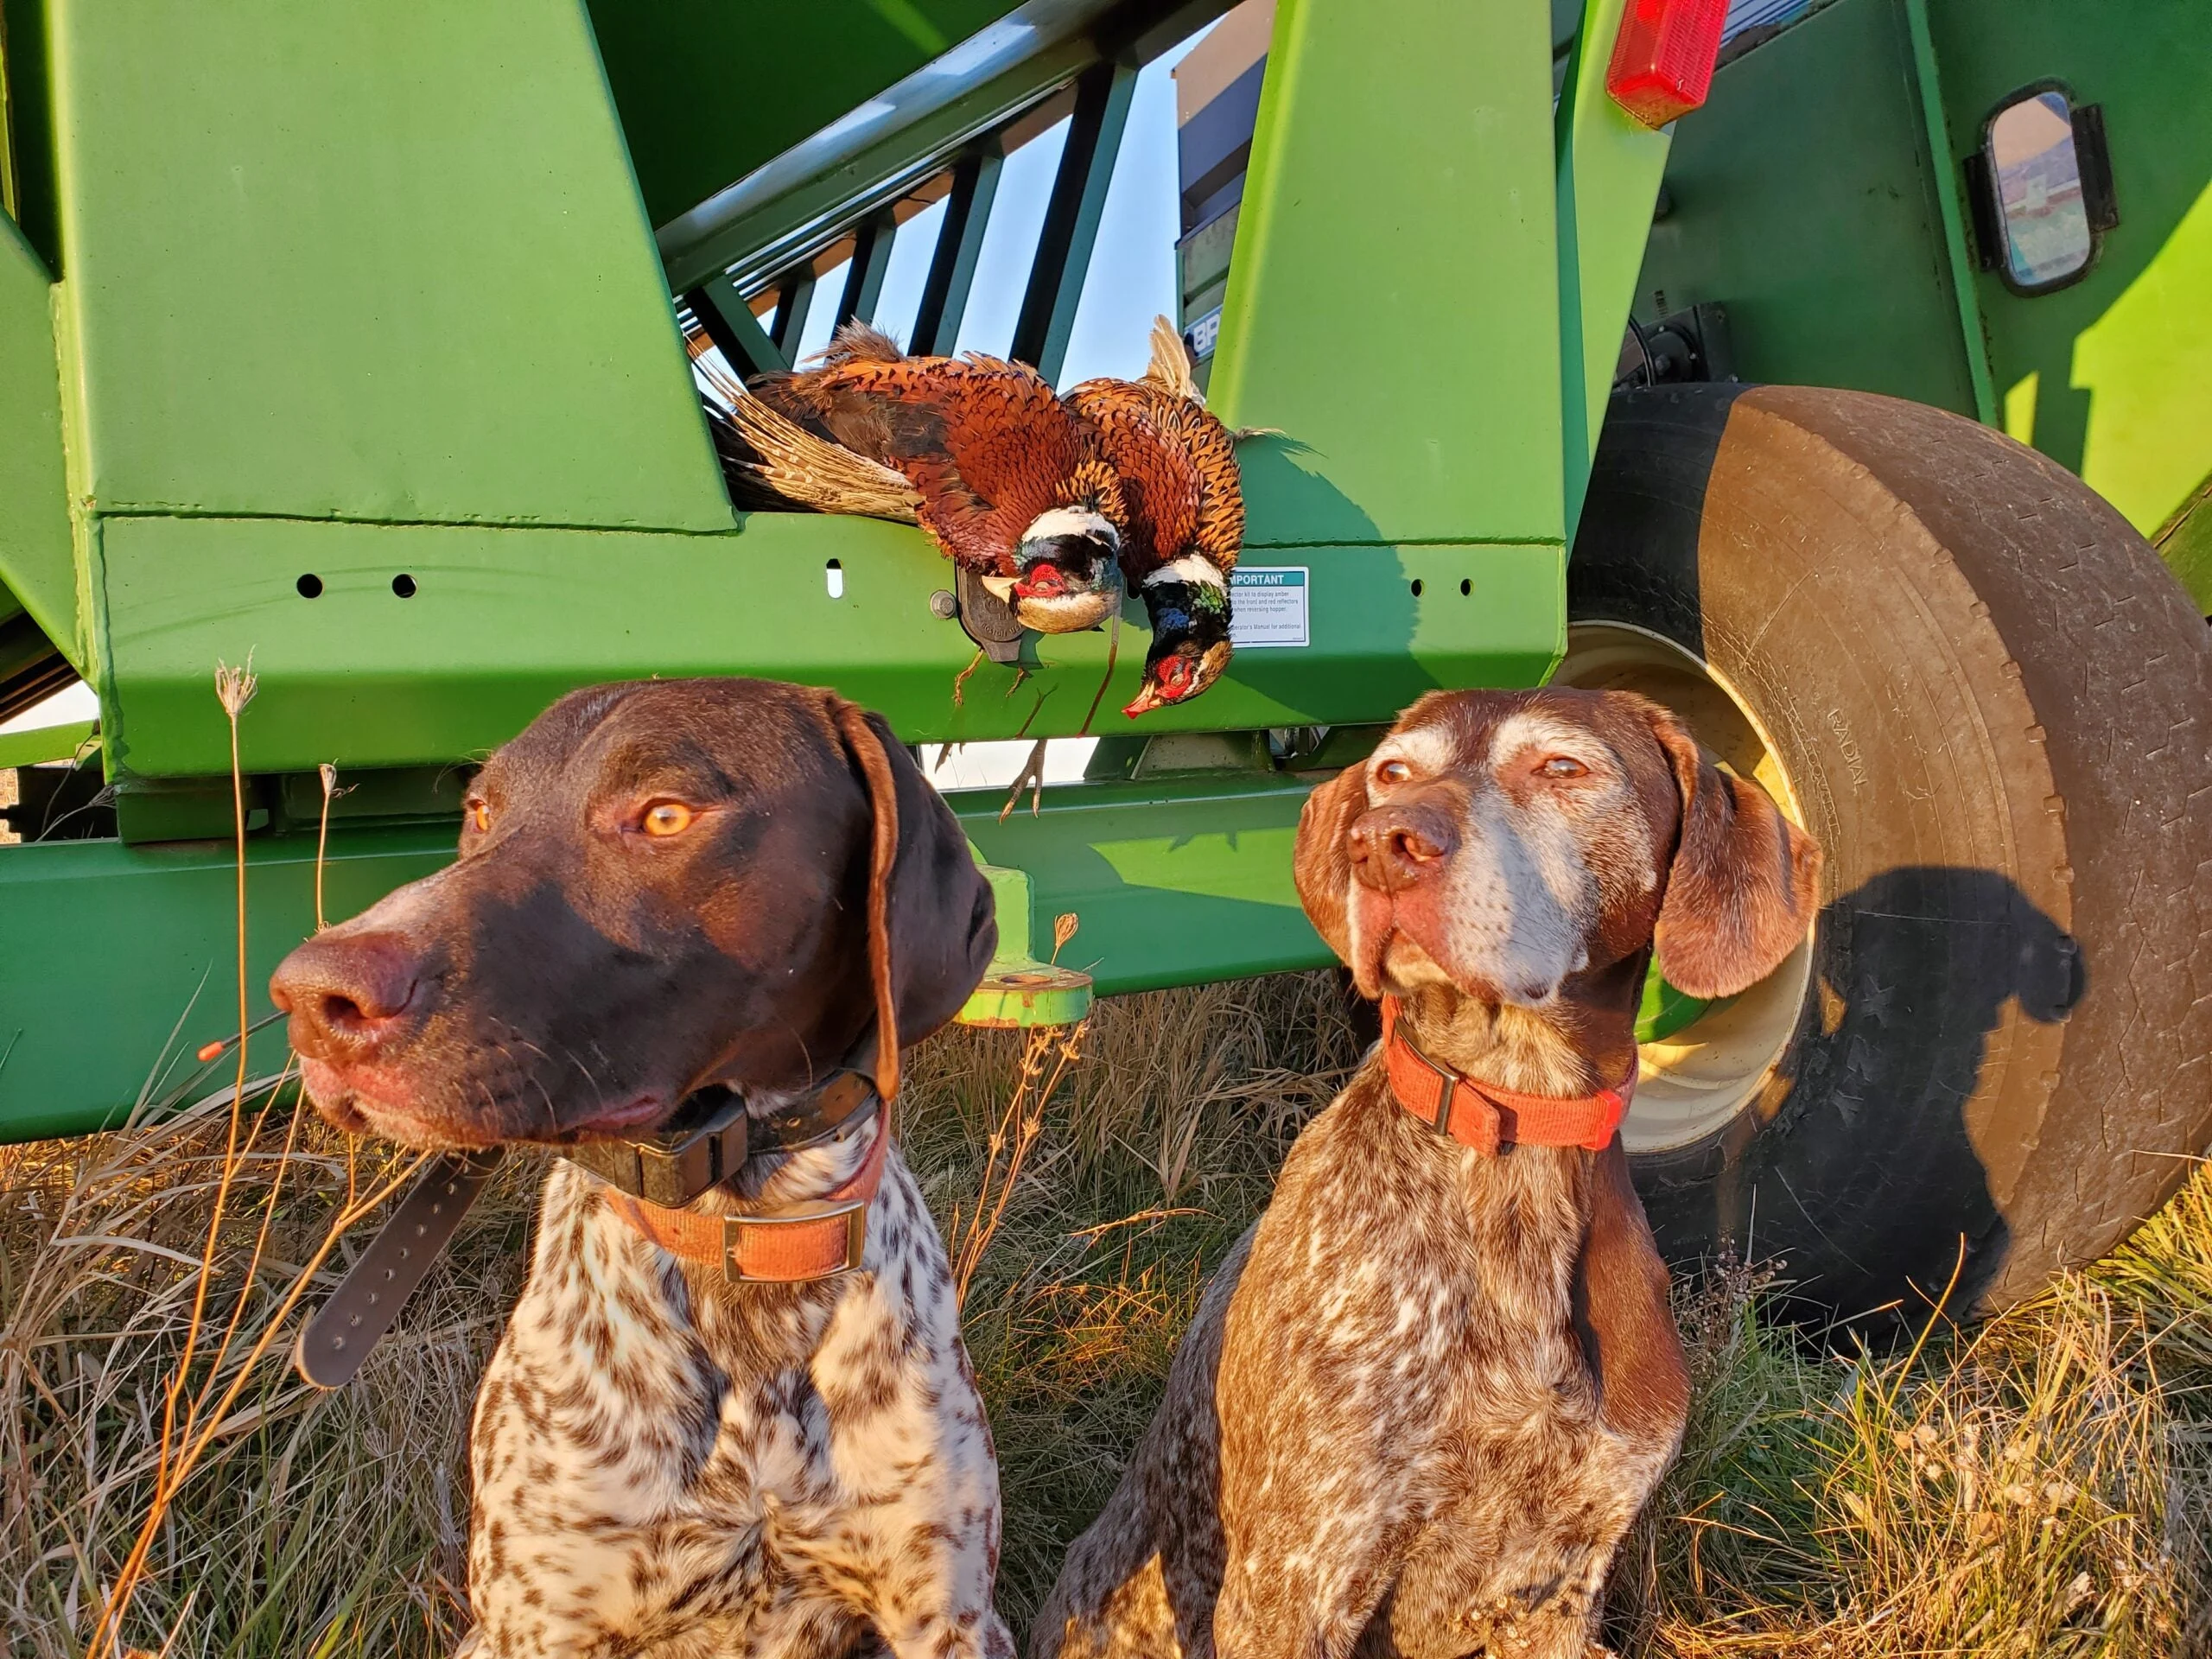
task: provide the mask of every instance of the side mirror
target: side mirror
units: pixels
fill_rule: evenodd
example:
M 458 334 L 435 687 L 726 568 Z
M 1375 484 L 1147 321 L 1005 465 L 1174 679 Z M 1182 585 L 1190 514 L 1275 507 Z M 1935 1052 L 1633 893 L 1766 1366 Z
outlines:
M 2101 105 L 2074 106 L 2064 86 L 2050 81 L 2024 89 L 2007 99 L 1985 120 L 1980 149 L 1966 162 L 1981 270 L 1995 271 L 2012 292 L 2027 297 L 2050 292 L 2080 280 L 2094 264 L 2101 234 L 2119 223 Z

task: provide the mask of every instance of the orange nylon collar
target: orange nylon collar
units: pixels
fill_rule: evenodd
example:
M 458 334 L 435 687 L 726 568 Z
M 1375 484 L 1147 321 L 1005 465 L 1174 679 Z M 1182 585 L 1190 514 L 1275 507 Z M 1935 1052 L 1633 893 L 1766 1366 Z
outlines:
M 1399 999 L 1387 995 L 1381 1001 L 1385 1070 L 1395 1097 L 1404 1110 L 1465 1146 L 1492 1157 L 1505 1145 L 1580 1147 L 1594 1152 L 1605 1150 L 1618 1127 L 1635 1088 L 1634 1074 L 1619 1090 L 1608 1089 L 1579 1098 L 1522 1094 L 1465 1077 L 1423 1054 L 1401 1025 Z
M 610 1186 L 605 1195 L 608 1206 L 650 1243 L 696 1265 L 720 1266 L 729 1282 L 797 1283 L 830 1278 L 860 1268 L 865 1245 L 868 1207 L 880 1184 L 892 1135 L 888 1112 L 880 1115 L 875 1139 L 854 1176 L 821 1199 L 801 1202 L 770 1213 L 703 1215 L 650 1205 Z

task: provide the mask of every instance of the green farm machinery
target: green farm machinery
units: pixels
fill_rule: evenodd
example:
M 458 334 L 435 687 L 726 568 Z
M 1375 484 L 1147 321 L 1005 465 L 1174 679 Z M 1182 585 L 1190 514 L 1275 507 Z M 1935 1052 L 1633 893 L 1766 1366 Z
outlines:
M 450 856 L 465 769 L 569 688 L 620 677 L 745 673 L 835 685 L 920 745 L 1076 737 L 1135 688 L 1144 613 L 1110 632 L 998 642 L 981 665 L 944 562 L 912 529 L 857 518 L 733 510 L 703 421 L 687 333 L 746 372 L 786 365 L 813 322 L 874 316 L 894 262 L 924 272 L 906 343 L 956 348 L 981 277 L 1015 270 L 1010 353 L 1060 378 L 1145 67 L 1212 25 L 1178 66 L 1180 320 L 1218 412 L 1247 429 L 1240 651 L 1208 696 L 1101 737 L 1084 775 L 1001 822 L 1001 790 L 954 795 L 1016 939 L 1080 916 L 1076 957 L 1107 995 L 1327 963 L 1291 887 L 1290 845 L 1304 795 L 1426 690 L 1564 682 L 1648 690 L 1821 836 L 1831 873 L 1815 936 L 1767 985 L 1710 1007 L 1652 984 L 1630 1147 L 1653 1220 L 1672 1251 L 1781 1256 L 1806 1294 L 1851 1309 L 1942 1287 L 1965 1248 L 1967 1291 L 2001 1300 L 2113 1243 L 2171 1190 L 2212 1135 L 2212 135 L 2194 108 L 2212 55 L 2191 0 L 2142 0 L 2122 22 L 2086 0 L 486 0 L 463 6 L 4 0 L 0 15 L 0 720 L 81 677 L 98 722 L 1 734 L 0 1137 L 79 1134 L 195 1088 L 198 1043 L 221 1036 L 234 930 L 230 733 L 211 676 L 251 661 L 259 690 L 241 720 L 253 982 L 295 942 Z M 1001 183 L 1030 144 L 1057 145 L 1040 206 L 1015 235 Z

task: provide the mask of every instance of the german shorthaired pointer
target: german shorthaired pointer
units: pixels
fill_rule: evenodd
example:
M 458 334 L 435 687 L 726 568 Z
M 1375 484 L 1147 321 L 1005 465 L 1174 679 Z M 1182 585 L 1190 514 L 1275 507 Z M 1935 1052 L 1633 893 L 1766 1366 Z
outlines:
M 878 719 L 826 692 L 766 683 L 723 680 L 620 684 L 568 696 L 489 760 L 469 792 L 458 862 L 300 947 L 272 983 L 318 1108 L 337 1125 L 429 1147 L 641 1137 L 691 1103 L 741 1099 L 755 1148 L 774 1119 L 823 1115 L 823 1082 L 880 1039 L 873 1090 L 848 1085 L 826 1133 L 753 1157 L 683 1211 L 640 1203 L 563 1159 L 547 1181 L 529 1281 L 481 1385 L 474 1422 L 470 1656 L 809 1658 L 886 1650 L 901 1659 L 1011 1659 L 1012 1644 L 991 1604 L 1001 1514 L 994 1452 L 959 1332 L 945 1249 L 889 1136 L 899 1048 L 947 1021 L 977 982 L 996 942 L 991 901 L 956 821 Z
M 1637 1071 L 1633 1023 L 1651 950 L 1675 985 L 1700 996 L 1738 992 L 1776 966 L 1808 933 L 1821 855 L 1756 786 L 1717 771 L 1669 713 L 1626 693 L 1433 693 L 1412 708 L 1368 760 L 1317 791 L 1305 809 L 1295 857 L 1304 906 L 1368 996 L 1383 998 L 1387 1039 L 1290 1152 L 1271 1206 L 1213 1281 L 1175 1358 L 1163 1404 L 1107 1510 L 1075 1546 L 1033 1632 L 1035 1659 L 1219 1655 L 1224 1659 L 1338 1659 L 1351 1653 L 1443 1659 L 1473 1654 L 1565 1659 L 1593 1652 L 1601 1586 L 1619 1539 L 1676 1450 L 1687 1408 L 1687 1376 L 1658 1259 L 1615 1129 Z

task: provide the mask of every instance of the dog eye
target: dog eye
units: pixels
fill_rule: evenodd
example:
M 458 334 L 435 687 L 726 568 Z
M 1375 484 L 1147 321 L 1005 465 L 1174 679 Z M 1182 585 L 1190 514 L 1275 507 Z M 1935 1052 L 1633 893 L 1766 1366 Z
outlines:
M 468 827 L 480 835 L 488 833 L 492 817 L 487 802 L 479 798 L 468 800 L 465 807 Z
M 1588 769 L 1584 764 L 1570 757 L 1556 755 L 1545 760 L 1539 770 L 1546 776 L 1555 778 L 1573 778 L 1585 775 Z
M 695 817 L 694 810 L 683 803 L 671 800 L 661 800 L 647 804 L 639 821 L 644 832 L 649 836 L 665 837 L 679 834 L 690 827 Z
M 1412 775 L 1411 767 L 1403 760 L 1394 760 L 1382 762 L 1375 771 L 1377 781 L 1392 785 L 1401 784 L 1408 780 Z

